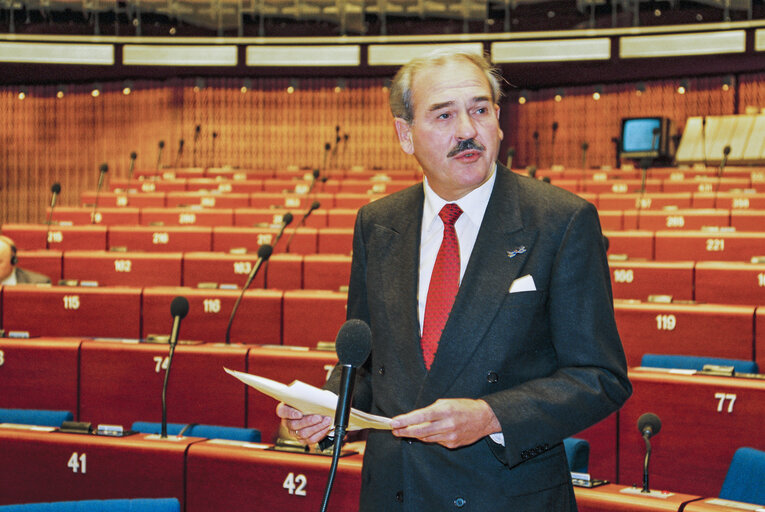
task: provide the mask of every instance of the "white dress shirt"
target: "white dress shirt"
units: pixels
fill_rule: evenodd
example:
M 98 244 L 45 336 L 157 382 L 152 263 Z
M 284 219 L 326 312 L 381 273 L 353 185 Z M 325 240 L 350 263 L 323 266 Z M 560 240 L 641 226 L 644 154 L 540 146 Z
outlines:
M 12 272 L 1 282 L 0 281 L 0 286 L 5 285 L 16 285 L 17 283 L 16 270 L 15 267 Z

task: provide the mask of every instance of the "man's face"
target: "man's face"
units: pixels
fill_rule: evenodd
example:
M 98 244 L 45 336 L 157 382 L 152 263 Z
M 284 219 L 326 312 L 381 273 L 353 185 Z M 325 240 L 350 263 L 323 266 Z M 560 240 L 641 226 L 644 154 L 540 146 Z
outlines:
M 13 267 L 10 262 L 11 260 L 11 251 L 10 246 L 0 240 L 0 282 L 6 278 L 10 275 L 13 270 Z
M 416 157 L 435 192 L 448 201 L 459 199 L 485 182 L 490 176 L 492 167 L 497 157 L 503 134 L 499 126 L 499 107 L 492 102 L 491 89 L 485 74 L 469 60 L 459 59 L 440 65 L 432 65 L 418 71 L 412 80 L 412 97 L 414 117 L 411 125 L 399 118 L 394 120 L 400 144 L 405 152 Z

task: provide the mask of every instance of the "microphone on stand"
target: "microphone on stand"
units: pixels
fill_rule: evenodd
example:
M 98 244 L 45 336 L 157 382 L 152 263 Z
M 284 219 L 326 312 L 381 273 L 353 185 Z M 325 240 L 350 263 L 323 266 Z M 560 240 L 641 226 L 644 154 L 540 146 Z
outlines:
M 346 320 L 339 330 L 335 341 L 338 363 L 342 369 L 337 405 L 335 413 L 333 440 L 334 447 L 332 457 L 332 461 L 322 504 L 321 511 L 326 512 L 336 472 L 342 446 L 348 425 L 357 368 L 364 364 L 371 351 L 371 332 L 369 326 L 363 321 L 356 319 Z
M 512 161 L 515 155 L 515 149 L 514 147 L 510 147 L 507 151 L 506 156 L 506 167 L 509 169 L 513 168 L 512 167 Z
M 534 142 L 535 147 L 536 165 L 538 169 L 540 165 L 540 150 L 539 133 L 538 131 L 534 131 L 532 135 Z
M 726 145 L 723 150 L 723 157 L 720 163 L 719 170 L 718 168 L 717 178 L 715 186 L 715 201 L 717 200 L 716 195 L 718 193 L 722 178 L 724 169 L 727 162 L 728 157 L 731 151 L 730 145 Z
M 557 131 L 559 126 L 557 121 L 552 123 L 551 147 L 551 167 L 555 166 L 555 142 Z
M 583 176 L 583 180 L 586 176 L 586 170 L 587 152 L 589 148 L 589 144 L 585 141 L 586 142 L 582 142 L 581 146 L 582 152 L 582 162 Z
M 164 439 L 167 438 L 167 412 L 166 395 L 170 372 L 173 357 L 178 338 L 181 321 L 188 314 L 189 308 L 189 302 L 184 296 L 176 296 L 171 303 L 170 311 L 173 318 L 173 323 L 169 343 L 169 352 L 168 361 L 162 391 L 162 410 L 161 433 L 160 437 Z
M 161 162 L 162 152 L 165 145 L 165 144 L 164 140 L 160 140 L 158 144 L 158 152 L 156 168 L 157 170 L 161 169 Z
M 249 287 L 263 263 L 269 259 L 273 251 L 273 246 L 266 244 L 262 244 L 257 251 L 258 259 L 253 267 L 241 292 L 235 303 L 230 316 L 226 330 L 225 337 L 225 343 L 230 345 L 230 332 L 235 315 L 245 292 Z
M 331 144 L 327 141 L 324 146 L 323 168 L 324 172 L 325 171 L 327 170 L 328 160 L 328 156 L 331 149 Z
M 218 132 L 214 131 L 212 134 L 212 152 L 211 150 L 212 156 L 212 164 L 210 165 L 214 166 L 215 164 L 215 154 L 216 148 L 215 143 L 218 136 Z
M 49 247 L 49 238 L 50 228 L 52 221 L 53 212 L 55 207 L 58 195 L 61 190 L 61 184 L 57 182 L 52 185 L 51 190 L 52 194 L 51 201 L 50 210 L 47 222 L 46 233 L 45 237 L 46 249 L 50 248 Z
M 304 214 L 299 223 L 290 235 L 290 236 L 286 244 L 284 252 L 288 252 L 293 238 L 297 231 L 297 228 L 302 227 L 312 212 L 320 207 L 320 202 L 314 200 L 307 212 Z
M 102 188 L 105 174 L 108 172 L 108 166 L 105 162 L 100 165 L 99 172 L 100 172 L 99 177 L 93 209 L 91 216 L 91 223 L 94 224 L 96 223 L 96 214 L 98 203 L 99 196 L 101 188 Z
M 132 180 L 134 171 L 135 161 L 137 157 L 137 153 L 135 152 L 131 152 L 130 155 L 130 159 L 128 176 L 128 180 Z
M 282 216 L 282 224 L 278 233 L 273 242 L 272 247 L 275 249 L 284 232 L 285 228 L 292 222 L 293 216 L 291 212 L 288 212 Z M 268 289 L 268 274 L 269 262 L 268 259 L 265 263 L 264 274 L 264 289 Z
M 646 448 L 646 452 L 644 461 L 643 484 L 642 493 L 650 493 L 649 480 L 649 463 L 651 452 L 651 444 L 649 439 L 660 432 L 661 426 L 661 421 L 658 416 L 652 413 L 645 413 L 639 417 L 637 424 L 639 430 L 645 442 Z
M 194 147 L 193 148 L 193 166 L 196 167 L 197 163 L 197 144 L 200 137 L 201 129 L 201 125 L 197 124 L 195 127 L 194 135 L 193 140 Z
M 312 173 L 312 177 L 310 185 L 306 195 L 310 195 L 316 184 L 318 180 L 320 174 L 320 170 L 318 169 L 314 169 Z
M 183 153 L 184 143 L 184 139 L 181 138 L 179 141 L 179 145 L 174 165 L 174 168 L 178 168 L 179 164 L 179 162 Z
M 349 136 L 348 132 L 343 135 L 343 143 L 342 154 L 340 158 L 340 162 L 342 162 L 338 165 L 342 168 L 343 168 L 343 163 L 347 164 L 346 158 L 345 158 L 347 150 Z M 346 166 L 349 167 L 351 166 Z

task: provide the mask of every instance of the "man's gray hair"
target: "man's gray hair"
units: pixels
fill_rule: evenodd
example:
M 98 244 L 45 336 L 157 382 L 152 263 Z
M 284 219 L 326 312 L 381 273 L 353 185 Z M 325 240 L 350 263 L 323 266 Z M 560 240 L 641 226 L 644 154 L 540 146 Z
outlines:
M 394 117 L 404 119 L 408 124 L 412 124 L 414 116 L 414 110 L 412 96 L 412 85 L 416 72 L 428 66 L 435 65 L 440 65 L 460 59 L 469 61 L 475 65 L 483 72 L 487 79 L 491 90 L 493 103 L 497 103 L 502 96 L 501 85 L 502 78 L 498 69 L 492 66 L 487 58 L 482 55 L 461 50 L 450 49 L 436 51 L 425 56 L 414 59 L 400 68 L 396 74 L 390 86 L 389 103 L 391 111 Z

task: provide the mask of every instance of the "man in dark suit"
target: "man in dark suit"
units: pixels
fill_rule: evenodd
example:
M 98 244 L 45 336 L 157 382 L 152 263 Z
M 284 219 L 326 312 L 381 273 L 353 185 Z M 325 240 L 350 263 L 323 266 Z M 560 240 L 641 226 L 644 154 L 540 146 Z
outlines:
M 24 269 L 18 267 L 18 262 L 17 249 L 13 240 L 5 236 L 0 235 L 0 285 L 27 284 L 47 284 L 51 282 L 50 278 L 42 274 Z
M 420 162 L 426 182 L 364 206 L 357 215 L 347 317 L 368 321 L 372 332 L 372 354 L 360 372 L 353 406 L 392 419 L 392 431 L 370 431 L 365 448 L 360 511 L 443 511 L 453 509 L 551 512 L 577 510 L 562 440 L 592 425 L 619 408 L 631 393 L 624 355 L 614 320 L 609 272 L 597 212 L 591 203 L 543 182 L 516 175 L 496 162 L 502 133 L 499 127 L 499 78 L 482 56 L 451 52 L 414 61 L 401 69 L 391 85 L 391 104 L 400 146 Z M 305 415 L 281 403 L 276 411 L 295 438 L 312 444 L 327 435 L 332 419 L 316 415 Z M 339 376 L 335 371 L 326 386 L 336 390 Z

